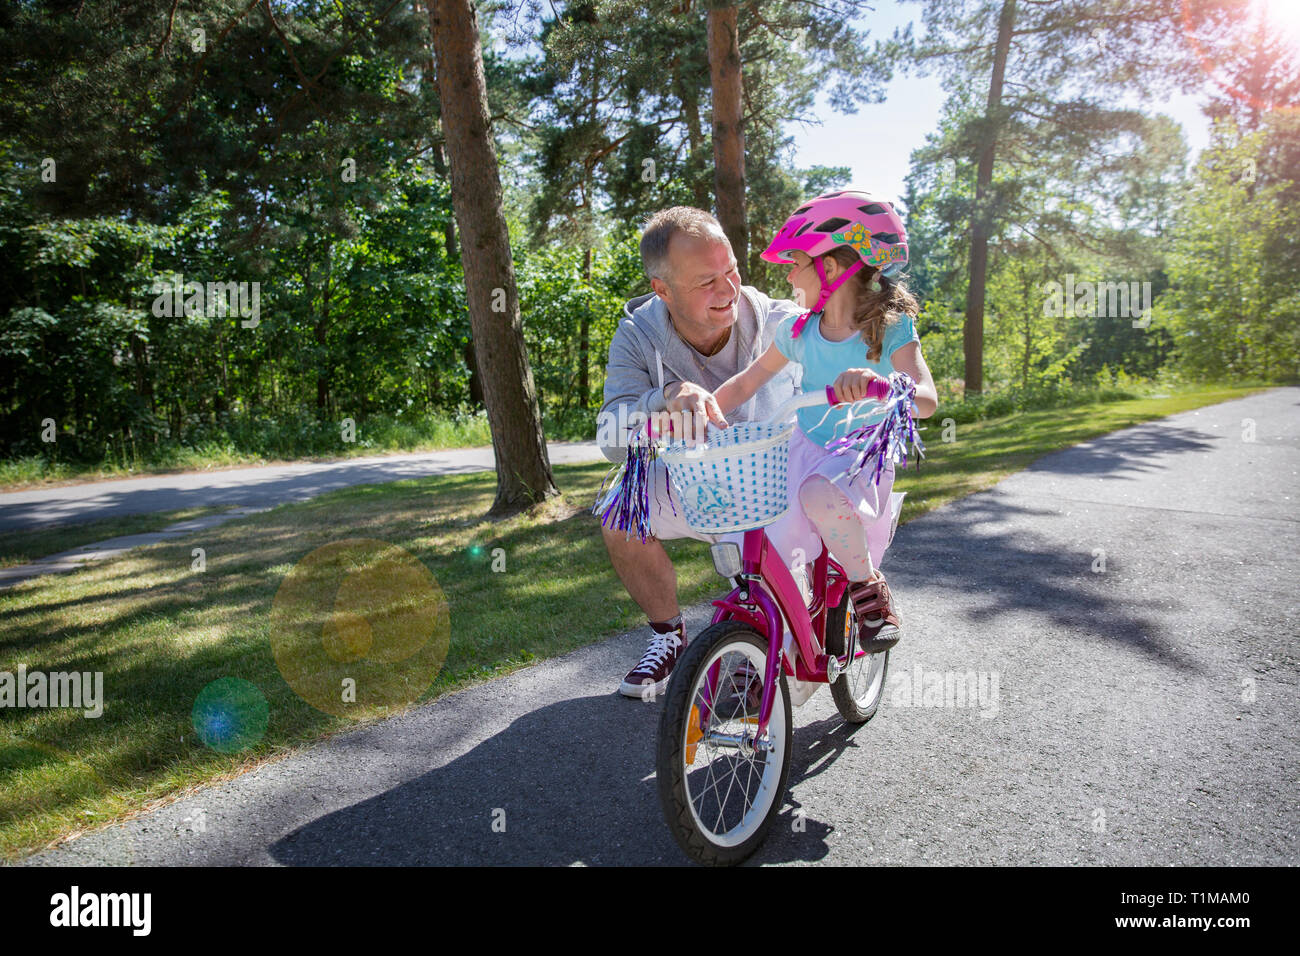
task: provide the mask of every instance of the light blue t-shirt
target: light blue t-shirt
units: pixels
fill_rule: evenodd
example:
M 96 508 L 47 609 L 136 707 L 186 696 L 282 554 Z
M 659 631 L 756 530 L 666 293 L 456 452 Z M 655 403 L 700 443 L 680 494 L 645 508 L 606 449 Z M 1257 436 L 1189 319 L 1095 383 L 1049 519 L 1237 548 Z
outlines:
M 821 391 L 834 382 L 842 372 L 850 368 L 868 368 L 887 378 L 895 370 L 891 360 L 893 352 L 910 342 L 920 342 L 911 316 L 901 312 L 897 320 L 885 327 L 880 360 L 875 362 L 867 360 L 867 346 L 859 333 L 839 342 L 828 341 L 820 332 L 820 321 L 810 318 L 797 338 L 791 338 L 791 329 L 800 316 L 791 316 L 782 321 L 776 329 L 774 343 L 786 358 L 803 366 L 802 388 L 804 392 Z M 810 439 L 822 445 L 846 434 L 850 427 L 857 428 L 880 419 L 880 414 L 866 416 L 860 411 L 849 425 L 848 416 L 850 405 L 831 411 L 824 407 L 804 408 L 797 412 L 799 426 Z

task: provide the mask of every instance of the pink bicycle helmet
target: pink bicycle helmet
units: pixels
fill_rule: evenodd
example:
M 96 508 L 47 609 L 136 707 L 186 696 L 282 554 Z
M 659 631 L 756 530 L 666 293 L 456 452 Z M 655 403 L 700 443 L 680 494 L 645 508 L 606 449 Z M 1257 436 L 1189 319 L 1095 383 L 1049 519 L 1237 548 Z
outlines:
M 905 228 L 900 217 L 888 201 L 863 191 L 848 189 L 828 192 L 808 202 L 795 211 L 778 232 L 761 257 L 766 261 L 791 265 L 790 251 L 801 251 L 815 259 L 841 245 L 848 245 L 855 249 L 865 264 L 879 267 L 883 276 L 892 277 L 901 272 L 908 262 L 908 248 Z

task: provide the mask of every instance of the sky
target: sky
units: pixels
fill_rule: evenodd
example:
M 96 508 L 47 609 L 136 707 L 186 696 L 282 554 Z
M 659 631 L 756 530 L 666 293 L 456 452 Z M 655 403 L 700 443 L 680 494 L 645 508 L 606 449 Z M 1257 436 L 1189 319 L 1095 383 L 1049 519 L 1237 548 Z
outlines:
M 845 115 L 834 112 L 824 98 L 820 96 L 816 113 L 823 126 L 790 125 L 786 131 L 795 137 L 795 164 L 802 169 L 815 165 L 850 167 L 853 184 L 895 200 L 902 196 L 912 150 L 923 145 L 926 135 L 937 128 L 944 96 L 938 77 L 896 77 L 888 84 L 885 103 L 860 105 L 856 114 Z M 1181 123 L 1189 148 L 1189 165 L 1208 142 L 1209 123 L 1200 111 L 1197 97 L 1178 95 L 1163 102 L 1158 110 Z M 920 14 L 922 5 L 891 0 L 874 0 L 878 11 L 864 22 L 873 37 L 884 38 Z M 1299 8 L 1300 0 L 1283 0 Z

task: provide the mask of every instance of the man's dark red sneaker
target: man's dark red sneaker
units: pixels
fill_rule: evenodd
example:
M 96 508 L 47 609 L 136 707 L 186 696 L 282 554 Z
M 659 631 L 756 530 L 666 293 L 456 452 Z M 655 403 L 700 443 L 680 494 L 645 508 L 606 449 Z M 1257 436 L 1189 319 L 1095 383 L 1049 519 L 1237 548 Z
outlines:
M 674 665 L 685 645 L 683 631 L 673 631 L 665 634 L 654 634 L 641 660 L 624 678 L 619 688 L 620 693 L 628 697 L 645 698 L 656 698 L 665 691 Z

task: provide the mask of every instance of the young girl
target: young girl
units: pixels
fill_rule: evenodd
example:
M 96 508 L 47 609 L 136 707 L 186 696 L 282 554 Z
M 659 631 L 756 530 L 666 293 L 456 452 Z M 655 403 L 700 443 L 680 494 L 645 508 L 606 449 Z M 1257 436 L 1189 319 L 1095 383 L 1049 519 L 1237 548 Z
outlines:
M 802 391 L 822 390 L 833 383 L 839 401 L 854 402 L 863 399 L 872 380 L 902 370 L 916 382 L 915 403 L 918 416 L 926 419 L 937 409 L 937 394 L 912 322 L 919 306 L 897 278 L 909 259 L 903 221 L 888 202 L 859 190 L 829 191 L 796 210 L 761 256 L 767 261 L 793 265 L 788 277 L 802 302 L 815 302 L 810 312 L 779 324 L 772 346 L 749 367 L 724 383 L 714 394 L 724 414 L 743 404 L 790 360 L 803 366 Z M 851 481 L 846 472 L 852 456 L 832 454 L 826 444 L 881 416 L 850 419 L 848 406 L 829 410 L 822 408 L 800 409 L 789 452 L 790 511 L 765 531 L 780 553 L 789 556 L 801 549 L 809 562 L 818 556 L 823 540 L 848 574 L 861 647 L 870 652 L 884 651 L 898 642 L 901 621 L 884 578 L 878 570 L 891 530 L 890 495 L 895 474 L 891 462 L 876 485 L 866 467 Z

